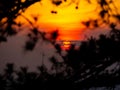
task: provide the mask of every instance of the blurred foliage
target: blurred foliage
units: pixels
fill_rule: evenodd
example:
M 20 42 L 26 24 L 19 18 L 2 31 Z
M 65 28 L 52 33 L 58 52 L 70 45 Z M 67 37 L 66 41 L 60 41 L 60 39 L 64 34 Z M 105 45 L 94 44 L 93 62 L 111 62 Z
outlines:
M 100 35 L 98 39 L 93 38 L 93 37 L 87 39 L 89 40 L 82 42 L 79 48 L 75 50 L 75 45 L 71 45 L 70 49 L 68 50 L 67 51 L 67 55 L 63 57 L 64 59 L 64 63 L 58 63 L 56 59 L 53 57 L 50 58 L 50 60 L 53 64 L 53 65 L 50 72 L 48 70 L 44 64 L 44 63 L 40 66 L 38 66 L 38 72 L 30 72 L 27 67 L 22 67 L 18 70 L 14 69 L 14 64 L 8 63 L 6 66 L 4 73 L 0 74 L 0 89 L 3 90 L 9 90 L 7 89 L 14 90 L 23 90 L 28 89 L 32 90 L 34 89 L 49 90 L 47 89 L 58 90 L 64 89 L 81 90 L 88 89 L 92 87 L 98 88 L 96 87 L 104 87 L 108 90 L 114 89 L 116 86 L 120 84 L 120 36 L 120 30 L 114 29 L 107 35 Z M 63 52 L 62 51 L 57 43 L 57 48 L 59 52 Z M 54 71 L 56 72 L 51 72 Z
M 5 17 L 6 17 L 8 18 L 8 22 L 9 21 L 15 18 L 23 11 L 26 11 L 24 10 L 32 4 L 38 1 L 41 1 L 39 0 L 0 0 L 0 21 Z
M 10 36 L 16 35 L 18 32 L 19 31 L 15 30 L 16 29 L 11 26 L 16 25 L 20 27 L 22 25 L 19 23 L 17 23 L 14 21 L 16 17 L 17 18 L 20 14 L 21 16 L 21 13 L 25 11 L 25 9 L 31 5 L 32 4 L 38 1 L 41 1 L 39 0 L 0 0 L 0 42 L 7 41 L 7 37 Z
M 102 24 L 106 24 L 110 26 L 111 30 L 111 32 L 107 35 L 100 35 L 98 39 L 92 37 L 90 38 L 86 41 L 81 42 L 80 48 L 79 49 L 75 49 L 75 45 L 71 45 L 70 49 L 68 51 L 67 49 L 67 54 L 66 56 L 62 56 L 64 60 L 64 63 L 57 63 L 55 58 L 53 57 L 50 58 L 51 62 L 54 63 L 52 69 L 57 73 L 51 74 L 49 73 L 44 65 L 38 67 L 39 73 L 32 72 L 28 72 L 28 71 L 27 67 L 21 67 L 20 70 L 15 70 L 13 64 L 7 64 L 4 74 L 0 74 L 0 90 L 24 90 L 31 89 L 29 90 L 37 89 L 46 90 L 50 89 L 57 90 L 67 89 L 80 90 L 84 88 L 97 87 L 102 86 L 114 88 L 116 84 L 120 84 L 120 34 L 120 30 L 116 29 L 116 26 L 118 22 L 119 24 L 120 18 L 120 14 L 118 13 L 118 9 L 115 5 L 113 0 L 97 0 L 100 9 L 99 14 L 99 18 L 98 18 L 94 20 L 89 20 L 82 23 L 89 27 L 91 26 L 98 27 Z M 14 22 L 14 19 L 22 12 L 24 12 L 27 7 L 36 2 L 41 0 L 0 0 L 0 42 L 7 41 L 7 37 L 9 36 L 16 35 L 17 31 L 13 27 L 12 29 L 12 25 L 16 25 L 21 26 L 21 24 L 19 23 Z M 32 29 L 28 35 L 28 40 L 25 46 L 26 51 L 27 50 L 33 50 L 38 40 L 39 39 L 50 42 L 54 45 L 57 50 L 57 52 L 61 55 L 62 50 L 58 44 L 55 44 L 56 39 L 59 34 L 58 30 L 53 31 L 55 32 L 50 33 L 51 37 L 47 38 L 45 37 L 46 33 L 40 31 L 34 26 L 32 22 L 31 22 L 26 18 L 29 23 L 31 24 L 32 28 Z M 58 6 L 62 4 L 63 2 L 67 2 L 69 0 L 51 0 L 54 5 Z M 78 9 L 79 0 L 71 0 L 70 4 L 75 2 L 76 6 L 75 9 Z M 116 63 L 117 63 L 115 68 L 111 70 L 107 70 L 107 68 Z M 112 22 L 111 23 L 110 18 L 115 18 L 116 22 Z M 6 22 L 7 24 L 5 28 L 1 28 Z M 113 9 L 108 5 L 113 5 L 115 9 Z M 91 4 L 91 0 L 86 0 L 87 2 Z M 56 10 L 51 12 L 57 14 Z M 37 17 L 34 17 L 34 20 L 37 21 Z M 5 19 L 5 22 L 3 23 L 3 19 Z M 103 23 L 98 23 L 101 22 Z

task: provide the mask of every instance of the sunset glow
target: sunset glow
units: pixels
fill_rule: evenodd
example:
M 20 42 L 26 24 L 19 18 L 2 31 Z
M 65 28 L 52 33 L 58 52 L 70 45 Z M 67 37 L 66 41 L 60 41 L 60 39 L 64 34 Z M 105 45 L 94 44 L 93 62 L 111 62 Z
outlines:
M 64 41 L 61 46 L 63 50 L 68 50 L 70 48 L 71 42 L 69 41 Z
M 74 8 L 76 7 L 76 4 L 74 3 L 67 6 L 68 5 L 70 0 L 61 4 L 60 6 L 56 6 L 51 3 L 50 0 L 43 0 L 40 2 L 35 3 L 28 7 L 24 13 L 21 14 L 23 15 L 32 22 L 34 26 L 40 29 L 40 30 L 48 32 L 54 30 L 59 30 L 59 35 L 58 40 L 80 40 L 84 38 L 83 35 L 82 35 L 86 28 L 81 22 L 84 21 L 88 20 L 92 18 L 93 19 L 97 18 L 98 15 L 97 12 L 100 11 L 95 8 L 97 7 L 96 0 L 92 0 L 92 4 L 90 4 L 85 0 L 81 0 L 78 5 L 78 9 Z M 29 26 L 29 24 L 23 16 L 19 16 L 16 20 L 17 22 L 21 22 L 26 23 L 27 26 Z M 38 17 L 38 21 L 36 23 L 33 18 L 34 17 Z M 93 13 L 90 13 L 91 12 Z

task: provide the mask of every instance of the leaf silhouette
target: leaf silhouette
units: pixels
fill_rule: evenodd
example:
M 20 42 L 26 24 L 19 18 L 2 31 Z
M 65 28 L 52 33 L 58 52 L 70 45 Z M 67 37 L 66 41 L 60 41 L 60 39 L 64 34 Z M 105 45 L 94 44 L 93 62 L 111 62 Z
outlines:
M 0 36 L 0 42 L 6 42 L 7 40 L 7 38 L 3 36 Z
M 62 0 L 52 0 L 52 3 L 56 5 L 57 6 L 59 6 L 62 2 Z
M 30 50 L 30 51 L 34 49 L 35 45 L 35 42 L 31 41 L 27 41 L 25 47 L 26 50 Z

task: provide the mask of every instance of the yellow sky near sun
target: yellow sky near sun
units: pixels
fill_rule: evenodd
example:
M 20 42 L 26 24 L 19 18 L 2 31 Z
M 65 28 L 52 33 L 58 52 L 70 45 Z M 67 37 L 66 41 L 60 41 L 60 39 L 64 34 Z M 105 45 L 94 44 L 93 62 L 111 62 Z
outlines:
M 85 0 L 81 0 L 78 7 L 80 8 L 76 9 L 75 10 L 76 4 L 74 3 L 68 6 L 67 5 L 69 2 L 71 0 L 68 0 L 68 2 L 64 3 L 57 7 L 50 2 L 50 0 L 43 0 L 40 2 L 35 3 L 28 7 L 24 13 L 22 14 L 26 17 L 31 21 L 33 22 L 34 26 L 38 27 L 43 30 L 48 31 L 54 30 L 56 29 L 60 30 L 61 37 L 58 39 L 80 39 L 80 35 L 84 30 L 85 28 L 86 27 L 79 23 L 82 21 L 89 20 L 87 19 L 93 18 L 97 18 L 97 14 L 95 14 L 99 11 L 95 8 L 97 7 L 96 0 L 91 0 L 92 2 L 92 4 L 90 4 Z M 22 17 L 20 15 L 17 19 L 18 22 L 23 22 L 27 24 L 29 23 Z M 39 16 L 39 18 L 37 22 L 34 22 L 32 16 Z M 52 9 L 53 11 L 57 11 L 57 14 L 51 13 Z M 120 0 L 115 0 L 118 2 L 120 2 Z

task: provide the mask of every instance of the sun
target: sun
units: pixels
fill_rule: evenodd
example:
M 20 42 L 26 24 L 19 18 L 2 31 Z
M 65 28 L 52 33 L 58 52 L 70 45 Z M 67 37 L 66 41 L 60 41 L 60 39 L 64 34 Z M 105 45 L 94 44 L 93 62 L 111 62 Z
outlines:
M 69 41 L 63 41 L 61 46 L 62 50 L 69 50 L 71 45 L 71 42 Z

